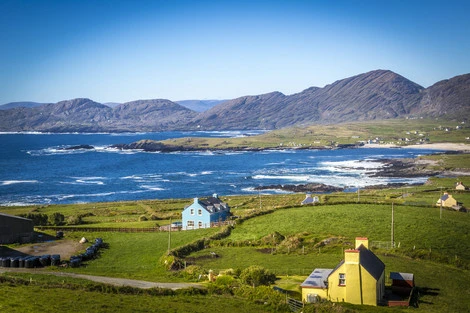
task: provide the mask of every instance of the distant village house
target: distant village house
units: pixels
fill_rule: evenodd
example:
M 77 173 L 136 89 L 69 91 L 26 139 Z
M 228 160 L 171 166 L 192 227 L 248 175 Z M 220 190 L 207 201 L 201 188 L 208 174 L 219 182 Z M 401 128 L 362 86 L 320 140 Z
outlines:
M 461 182 L 457 182 L 455 189 L 458 190 L 465 190 L 467 189 L 465 185 Z
M 458 202 L 457 201 L 457 200 L 453 198 L 454 197 L 446 192 L 438 199 L 438 200 L 436 203 L 437 206 L 441 206 L 441 203 L 443 207 L 448 207 L 452 208 L 453 207 L 459 206 L 462 204 Z
M 306 198 L 301 202 L 301 205 L 312 204 L 318 203 L 319 201 L 319 200 L 318 196 L 311 197 L 313 196 L 310 194 L 306 194 Z
M 203 200 L 198 198 L 194 198 L 194 202 L 183 210 L 182 215 L 182 230 L 188 230 L 204 228 L 210 228 L 215 223 L 219 223 L 227 220 L 230 215 L 230 208 L 228 204 L 219 199 L 218 194 L 213 194 L 213 196 Z

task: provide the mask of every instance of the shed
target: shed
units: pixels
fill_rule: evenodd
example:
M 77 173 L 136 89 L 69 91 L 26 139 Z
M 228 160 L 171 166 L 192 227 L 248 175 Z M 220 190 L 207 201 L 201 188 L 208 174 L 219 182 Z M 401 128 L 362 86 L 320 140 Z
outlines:
M 0 213 L 0 244 L 23 243 L 29 242 L 33 241 L 34 237 L 34 225 L 32 220 L 24 218 L 3 213 Z
M 390 272 L 390 278 L 392 281 L 392 292 L 400 295 L 405 296 L 409 295 L 411 291 L 414 287 L 415 286 L 414 279 L 414 275 L 411 273 L 394 272 Z

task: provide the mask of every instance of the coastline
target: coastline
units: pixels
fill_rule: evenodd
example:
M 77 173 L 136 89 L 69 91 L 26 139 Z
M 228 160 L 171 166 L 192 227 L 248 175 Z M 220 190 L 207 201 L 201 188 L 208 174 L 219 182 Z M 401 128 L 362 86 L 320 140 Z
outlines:
M 358 148 L 401 148 L 422 149 L 427 149 L 449 151 L 470 152 L 470 144 L 458 143 L 429 143 L 427 144 L 419 144 L 402 146 L 393 144 L 365 144 Z

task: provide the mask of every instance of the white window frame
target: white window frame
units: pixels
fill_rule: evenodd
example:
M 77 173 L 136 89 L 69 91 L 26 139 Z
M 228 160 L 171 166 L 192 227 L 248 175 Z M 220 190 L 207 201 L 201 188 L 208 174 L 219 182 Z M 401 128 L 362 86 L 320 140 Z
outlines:
M 346 274 L 344 273 L 339 273 L 338 278 L 339 276 L 339 281 L 338 285 L 341 286 L 346 286 Z
M 185 225 L 189 228 L 190 227 L 194 227 L 194 221 L 192 220 L 188 220 L 187 223 L 187 225 Z
M 203 222 L 202 221 L 198 221 L 198 228 L 203 228 Z
M 191 208 L 190 210 L 190 214 L 193 215 L 194 215 L 195 210 L 193 209 L 195 208 Z
M 198 215 L 201 216 L 202 216 L 202 209 L 198 209 Z

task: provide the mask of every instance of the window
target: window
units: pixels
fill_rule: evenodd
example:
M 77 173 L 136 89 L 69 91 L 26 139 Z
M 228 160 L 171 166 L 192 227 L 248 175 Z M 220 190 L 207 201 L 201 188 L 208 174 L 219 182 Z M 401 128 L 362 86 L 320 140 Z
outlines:
M 203 223 L 204 222 L 200 221 L 198 223 L 198 228 L 203 228 Z
M 202 209 L 198 209 L 198 215 L 201 216 L 202 214 Z
M 192 209 L 194 208 L 190 209 L 190 214 L 193 215 L 194 215 L 194 209 Z
M 187 221 L 187 227 L 194 227 L 194 221 Z
M 346 284 L 346 275 L 343 273 L 339 273 L 339 285 L 341 286 L 345 286 Z

